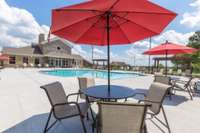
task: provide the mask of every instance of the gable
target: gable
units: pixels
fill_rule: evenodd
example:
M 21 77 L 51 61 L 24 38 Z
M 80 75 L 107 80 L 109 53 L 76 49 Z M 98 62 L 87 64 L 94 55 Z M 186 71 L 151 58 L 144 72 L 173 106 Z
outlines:
M 65 54 L 67 54 L 71 55 L 71 49 L 70 45 L 66 44 L 67 43 L 60 40 L 52 40 L 54 41 L 50 41 L 48 44 L 48 42 L 44 44 L 41 44 L 40 47 L 42 51 L 43 54 L 49 54 L 47 53 L 57 52 Z

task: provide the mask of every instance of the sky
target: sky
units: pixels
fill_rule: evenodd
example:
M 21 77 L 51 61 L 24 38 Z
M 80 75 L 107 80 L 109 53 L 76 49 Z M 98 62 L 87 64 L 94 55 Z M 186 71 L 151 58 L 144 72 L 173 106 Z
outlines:
M 57 8 L 82 2 L 87 0 L 0 0 L 0 37 L 1 35 L 0 44 L 0 48 L 5 47 L 21 47 L 29 45 L 33 42 L 37 41 L 39 33 L 43 33 L 48 34 L 50 23 L 51 25 L 51 9 Z M 166 40 L 177 43 L 181 44 L 186 45 L 190 36 L 196 31 L 200 29 L 200 0 L 152 0 L 153 2 L 162 6 L 177 13 L 178 15 L 176 19 L 158 36 L 152 38 L 152 46 L 155 46 L 166 41 Z M 113 61 L 124 61 L 127 63 L 137 65 L 148 65 L 148 57 L 141 54 L 149 48 L 149 39 L 148 39 L 128 45 L 122 46 L 115 46 L 111 47 L 111 57 Z M 81 54 L 85 58 L 89 60 L 91 59 L 91 46 L 74 45 L 73 52 L 77 54 Z M 94 47 L 94 58 L 106 58 L 106 47 Z

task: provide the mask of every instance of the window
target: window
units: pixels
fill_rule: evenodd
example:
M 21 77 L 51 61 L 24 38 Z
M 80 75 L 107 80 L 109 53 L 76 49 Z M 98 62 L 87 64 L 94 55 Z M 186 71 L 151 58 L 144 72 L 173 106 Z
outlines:
M 28 63 L 28 57 L 23 57 L 23 63 L 29 64 Z
M 10 64 L 15 64 L 16 62 L 16 57 L 14 56 L 10 56 L 9 63 Z
M 52 67 L 54 66 L 54 60 L 51 58 L 49 58 L 48 62 L 51 68 Z
M 58 46 L 57 49 L 58 50 L 62 49 Z
M 35 64 L 38 65 L 39 63 L 39 58 L 35 58 Z

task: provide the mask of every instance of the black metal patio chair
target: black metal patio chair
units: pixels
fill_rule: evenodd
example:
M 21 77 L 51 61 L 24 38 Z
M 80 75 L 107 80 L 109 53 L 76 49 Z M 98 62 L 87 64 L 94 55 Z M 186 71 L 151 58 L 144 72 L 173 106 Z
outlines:
M 166 84 L 155 82 L 153 83 L 152 83 L 147 93 L 148 94 L 139 93 L 137 94 L 145 96 L 143 100 L 139 100 L 139 103 L 151 104 L 151 108 L 150 106 L 148 109 L 147 115 L 148 113 L 151 117 L 146 119 L 152 120 L 151 121 L 162 131 L 164 130 L 154 122 L 153 119 L 157 120 L 160 123 L 165 127 L 167 128 L 169 133 L 171 133 L 171 132 L 167 118 L 163 105 L 163 102 L 168 92 L 171 87 L 171 86 Z M 157 117 L 158 113 L 159 114 L 162 113 L 164 118 L 164 122 Z
M 190 97 L 191 100 L 193 100 L 192 87 L 191 83 L 192 85 L 192 80 L 195 78 L 191 77 L 190 77 L 188 81 L 180 80 L 176 80 L 174 81 L 172 86 L 174 94 L 176 91 L 186 91 Z
M 79 116 L 81 121 L 84 133 L 87 133 L 84 121 L 84 119 L 87 113 L 89 106 L 89 105 L 87 102 L 87 101 L 83 103 L 71 102 L 68 101 L 69 94 L 67 97 L 66 95 L 63 87 L 61 83 L 59 82 L 54 82 L 40 87 L 43 89 L 44 89 L 47 95 L 49 100 L 52 107 L 47 121 L 44 129 L 44 133 L 47 133 L 58 121 L 61 122 L 61 120 L 73 117 L 75 117 Z M 52 114 L 56 120 L 50 125 L 49 125 Z M 70 94 L 70 96 L 75 95 L 79 95 L 79 93 L 72 93 L 74 94 Z
M 95 82 L 94 78 L 88 78 L 82 77 L 78 77 L 79 87 L 79 91 L 77 92 L 81 94 L 77 96 L 77 103 L 80 96 L 80 100 L 81 99 L 88 101 L 90 106 L 89 107 L 90 111 L 93 121 L 94 121 L 95 117 L 94 119 L 94 115 L 91 107 L 91 103 L 97 102 L 98 99 L 91 97 L 87 97 L 87 96 L 83 94 L 81 90 L 83 90 L 89 87 L 95 86 Z
M 80 95 L 77 96 L 77 102 L 80 96 L 81 100 L 82 99 L 86 100 L 86 96 L 83 94 L 82 94 L 81 90 L 83 90 L 89 87 L 95 86 L 95 82 L 94 78 L 88 78 L 82 77 L 78 77 L 79 87 L 79 91 Z M 96 102 L 97 99 L 96 98 L 88 97 L 89 102 Z
M 155 82 L 156 82 L 168 85 L 172 86 L 171 78 L 169 76 L 165 75 L 155 75 L 154 83 Z M 169 99 L 172 100 L 172 91 L 173 87 L 172 87 L 168 89 L 167 96 L 169 96 Z

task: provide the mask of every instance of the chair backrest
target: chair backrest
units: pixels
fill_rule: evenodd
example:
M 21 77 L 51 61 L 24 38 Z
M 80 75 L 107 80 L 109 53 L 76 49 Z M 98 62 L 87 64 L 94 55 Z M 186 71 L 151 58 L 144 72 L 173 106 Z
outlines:
M 194 78 L 192 77 L 190 77 L 186 84 L 183 86 L 187 87 L 191 85 L 192 81 Z
M 190 69 L 186 69 L 185 72 L 185 76 L 191 76 L 192 72 Z
M 90 87 L 94 86 L 95 84 L 94 78 L 88 78 L 80 77 L 78 78 L 79 84 L 79 91 L 87 88 Z M 85 99 L 85 95 L 81 94 L 80 97 L 80 98 Z
M 152 83 L 148 91 L 146 98 L 146 100 L 152 101 L 154 102 L 144 102 L 147 104 L 151 104 L 151 107 L 149 108 L 153 113 L 158 114 L 160 111 L 163 101 L 165 97 L 169 91 L 169 88 L 172 86 L 161 83 L 155 82 L 153 83 Z
M 99 108 L 99 120 L 100 124 L 99 129 L 100 127 L 100 133 L 142 133 L 142 128 L 143 130 L 145 116 L 147 108 L 150 105 L 140 104 L 131 104 L 125 103 L 107 102 L 98 102 Z
M 55 82 L 45 85 L 41 86 L 40 88 L 44 89 L 52 106 L 56 105 L 57 104 L 63 103 L 67 103 L 66 95 L 63 87 L 61 83 L 59 82 Z
M 155 79 L 154 82 L 157 82 L 169 85 L 170 83 L 170 77 L 164 76 L 166 75 L 155 75 Z

